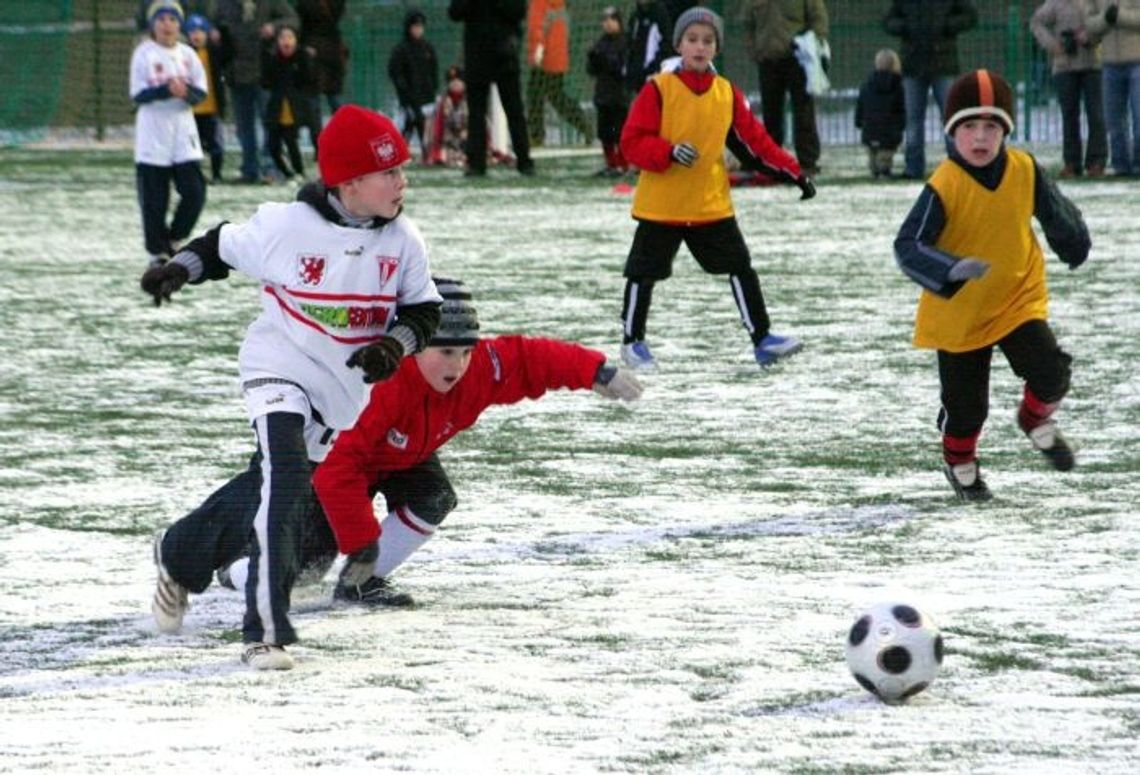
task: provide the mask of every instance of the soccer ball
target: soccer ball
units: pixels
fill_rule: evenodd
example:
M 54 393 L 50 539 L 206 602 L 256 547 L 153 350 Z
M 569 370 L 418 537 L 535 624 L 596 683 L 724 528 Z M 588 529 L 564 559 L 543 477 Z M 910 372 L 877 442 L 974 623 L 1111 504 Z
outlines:
M 935 621 L 909 603 L 885 602 L 874 605 L 856 619 L 848 634 L 845 649 L 846 661 L 856 681 L 864 688 L 884 701 L 890 703 L 902 702 L 927 688 L 939 672 L 943 659 L 943 640 Z

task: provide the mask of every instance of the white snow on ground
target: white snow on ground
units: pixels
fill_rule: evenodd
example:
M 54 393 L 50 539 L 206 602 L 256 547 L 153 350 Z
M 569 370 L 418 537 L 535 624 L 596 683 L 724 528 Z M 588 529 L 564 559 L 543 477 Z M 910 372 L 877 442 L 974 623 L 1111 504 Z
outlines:
M 260 676 L 239 665 L 241 596 L 215 587 L 197 597 L 179 636 L 156 635 L 148 610 L 153 580 L 149 534 L 183 514 L 244 465 L 251 445 L 235 383 L 236 346 L 257 309 L 256 286 L 242 278 L 191 288 L 158 311 L 136 290 L 142 255 L 130 157 L 24 151 L 0 165 L 0 456 L 0 772 L 368 771 L 433 773 L 808 772 L 1134 773 L 1140 766 L 1139 456 L 1135 430 L 1140 424 L 1140 224 L 1133 181 L 1066 185 L 1094 231 L 1094 257 L 1075 273 L 1050 256 L 1051 319 L 1063 347 L 1075 356 L 1073 389 L 1059 416 L 1081 459 L 1072 475 L 1050 473 L 1011 422 L 1020 388 L 1000 355 L 995 357 L 991 415 L 981 450 L 995 502 L 971 508 L 954 502 L 938 468 L 934 358 L 908 345 L 916 290 L 895 268 L 890 243 L 919 186 L 859 182 L 860 156 L 830 150 L 817 200 L 802 204 L 790 188 L 733 191 L 777 330 L 803 336 L 808 348 L 792 361 L 761 373 L 752 361 L 725 281 L 702 274 L 682 248 L 673 277 L 656 291 L 649 336 L 661 361 L 639 405 L 616 405 L 584 392 L 496 409 L 442 452 L 461 502 L 437 535 L 397 576 L 421 604 L 415 611 L 373 613 L 327 604 L 332 580 L 296 590 L 297 670 Z M 576 339 L 616 357 L 623 260 L 633 232 L 626 198 L 584 178 L 593 168 L 550 159 L 535 182 L 496 169 L 487 183 L 467 189 L 456 171 L 413 171 L 408 210 L 430 241 L 437 271 L 468 280 L 488 333 L 519 331 Z M 846 629 L 861 606 L 885 598 L 907 599 L 933 614 L 946 634 L 947 660 L 939 681 L 905 707 L 884 707 L 848 676 L 841 647 Z M 201 226 L 248 217 L 261 198 L 291 198 L 290 189 L 213 188 Z

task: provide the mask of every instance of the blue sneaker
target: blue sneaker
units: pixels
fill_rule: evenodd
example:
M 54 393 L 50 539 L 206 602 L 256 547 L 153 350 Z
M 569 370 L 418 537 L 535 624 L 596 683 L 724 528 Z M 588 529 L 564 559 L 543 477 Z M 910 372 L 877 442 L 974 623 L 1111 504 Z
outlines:
M 621 346 L 621 358 L 624 363 L 632 369 L 637 370 L 643 370 L 655 368 L 658 363 L 644 341 L 635 341 Z
M 782 358 L 798 352 L 804 348 L 801 341 L 791 336 L 782 336 L 770 333 L 755 346 L 754 355 L 758 364 L 763 367 L 772 365 Z

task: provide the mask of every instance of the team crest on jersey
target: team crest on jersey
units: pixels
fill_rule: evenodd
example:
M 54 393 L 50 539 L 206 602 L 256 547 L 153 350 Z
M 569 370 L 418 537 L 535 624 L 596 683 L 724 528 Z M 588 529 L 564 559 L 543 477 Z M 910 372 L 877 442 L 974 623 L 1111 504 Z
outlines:
M 297 274 L 299 282 L 303 285 L 309 287 L 317 287 L 323 282 L 326 264 L 326 257 L 322 255 L 302 254 L 297 256 Z
M 398 156 L 397 147 L 394 140 L 388 133 L 384 133 L 379 137 L 371 140 L 371 147 L 377 159 L 380 169 L 387 169 L 393 166 L 394 159 Z
M 390 445 L 401 450 L 406 450 L 408 443 L 408 436 L 400 432 L 397 429 L 393 428 L 388 431 L 387 440 Z
M 378 256 L 380 283 L 382 288 L 387 285 L 395 274 L 399 266 L 399 258 L 392 256 L 382 256 Z

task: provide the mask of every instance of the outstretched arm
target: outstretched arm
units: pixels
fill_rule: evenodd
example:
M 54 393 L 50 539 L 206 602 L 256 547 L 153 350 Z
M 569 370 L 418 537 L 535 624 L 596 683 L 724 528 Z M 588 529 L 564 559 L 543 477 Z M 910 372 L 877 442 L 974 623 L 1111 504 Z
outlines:
M 1035 161 L 1035 216 L 1041 225 L 1047 241 L 1055 253 L 1073 270 L 1086 261 L 1091 248 L 1091 237 L 1079 209 L 1063 195 Z

